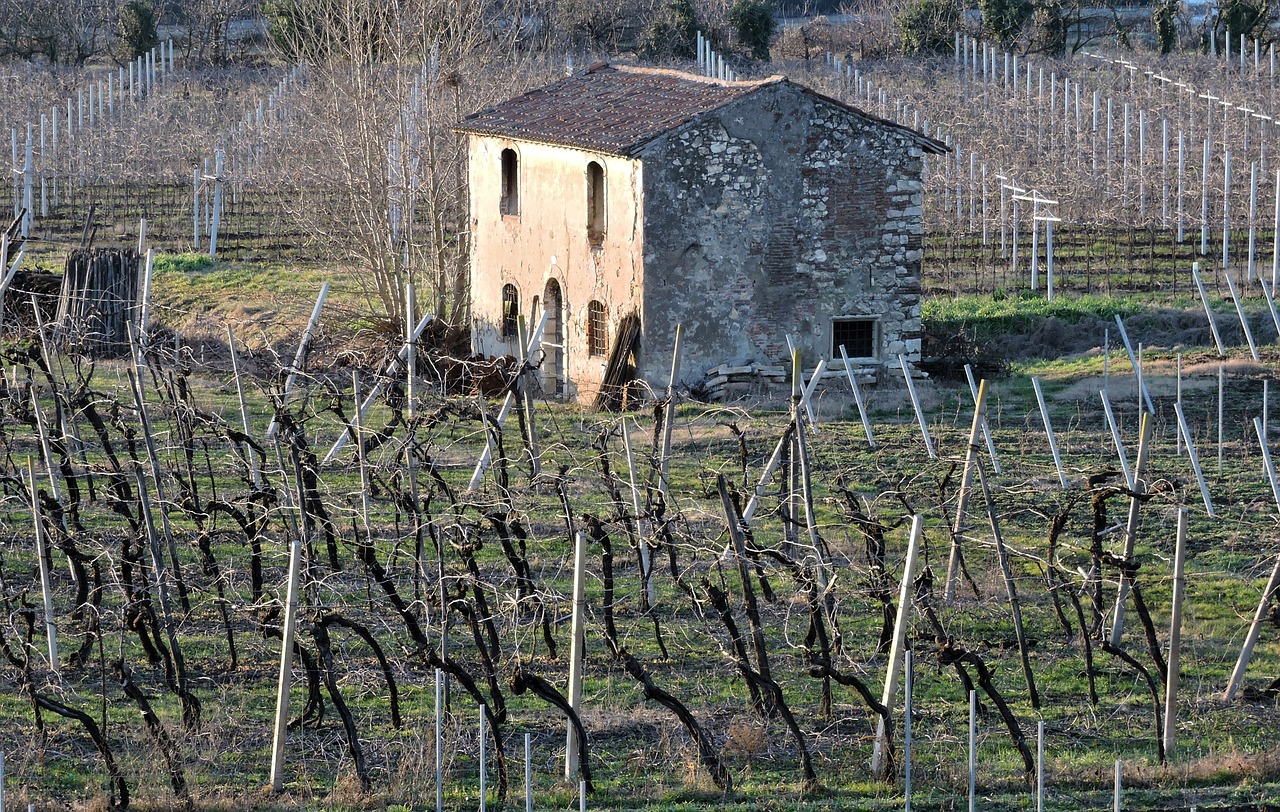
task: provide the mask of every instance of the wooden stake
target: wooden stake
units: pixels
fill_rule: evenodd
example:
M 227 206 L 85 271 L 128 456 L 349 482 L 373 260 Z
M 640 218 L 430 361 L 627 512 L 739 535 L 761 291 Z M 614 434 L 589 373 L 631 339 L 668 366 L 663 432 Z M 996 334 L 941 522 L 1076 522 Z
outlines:
M 978 474 L 1000 566 L 1013 617 L 1015 634 L 1019 649 L 1021 664 L 1033 709 L 1040 709 L 1040 700 L 1030 663 L 1019 598 L 1008 559 L 1008 554 L 1000 528 L 993 498 L 985 478 L 983 466 L 979 460 L 978 465 Z
M 989 421 L 984 407 L 982 421 L 982 432 L 994 473 L 998 475 L 1002 473 L 1000 464 L 990 427 Z M 971 394 L 976 406 L 978 399 L 978 387 L 974 377 L 971 365 L 966 363 L 964 369 Z
M 917 514 L 913 518 L 903 575 L 900 585 L 900 592 L 887 672 L 882 695 L 882 704 L 891 715 L 903 662 L 908 619 L 913 596 L 916 567 L 922 536 L 922 517 Z M 882 779 L 886 777 L 888 762 L 886 757 L 887 747 L 887 733 L 882 716 L 878 724 L 871 765 L 873 775 Z

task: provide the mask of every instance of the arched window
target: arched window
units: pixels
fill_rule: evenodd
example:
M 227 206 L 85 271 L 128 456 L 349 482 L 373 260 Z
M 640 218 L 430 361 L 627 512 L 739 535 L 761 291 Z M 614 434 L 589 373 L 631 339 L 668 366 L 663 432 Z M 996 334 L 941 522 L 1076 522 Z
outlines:
M 502 215 L 519 215 L 520 211 L 519 190 L 519 159 L 515 149 L 507 148 L 501 151 L 501 198 L 500 207 Z
M 589 240 L 592 245 L 600 246 L 604 237 L 606 225 L 606 194 L 605 177 L 603 167 L 598 163 L 592 160 L 587 167 L 587 210 L 588 218 L 587 227 Z
M 587 322 L 587 342 L 590 356 L 605 356 L 608 350 L 608 323 L 606 306 L 598 301 L 593 300 L 588 303 Z
M 501 330 L 503 339 L 518 339 L 519 294 L 518 289 L 512 284 L 505 284 L 502 290 L 502 311 Z

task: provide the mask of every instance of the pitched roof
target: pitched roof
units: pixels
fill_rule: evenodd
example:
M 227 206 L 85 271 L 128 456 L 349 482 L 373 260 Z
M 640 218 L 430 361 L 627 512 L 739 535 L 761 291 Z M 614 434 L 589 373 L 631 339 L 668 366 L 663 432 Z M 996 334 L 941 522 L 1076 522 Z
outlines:
M 455 128 L 458 132 L 496 136 L 578 148 L 626 156 L 635 155 L 646 143 L 698 117 L 769 86 L 791 83 L 783 75 L 748 81 L 723 81 L 672 70 L 611 65 L 599 63 L 565 78 L 471 114 Z M 857 115 L 908 133 L 928 152 L 942 153 L 947 147 L 908 128 L 878 118 L 846 104 L 795 85 L 802 90 Z

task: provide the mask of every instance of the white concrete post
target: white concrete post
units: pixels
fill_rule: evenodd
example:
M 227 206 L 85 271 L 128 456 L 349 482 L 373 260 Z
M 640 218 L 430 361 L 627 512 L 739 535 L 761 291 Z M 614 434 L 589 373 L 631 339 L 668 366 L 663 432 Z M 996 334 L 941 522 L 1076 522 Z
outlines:
M 302 555 L 302 540 L 300 534 L 293 536 L 291 547 L 286 602 L 279 669 L 270 779 L 272 791 L 276 793 L 283 791 L 284 748 L 286 739 L 289 710 L 289 695 L 292 677 L 292 660 Z
M 575 534 L 574 547 L 574 572 L 572 602 L 571 649 L 569 668 L 568 702 L 575 715 L 579 712 L 581 705 L 585 635 L 583 626 L 585 607 L 585 570 L 586 536 L 580 531 Z M 579 775 L 578 737 L 576 729 L 570 719 L 567 724 L 565 775 L 566 781 Z
M 1175 745 L 1177 717 L 1177 694 L 1179 681 L 1181 620 L 1185 586 L 1184 569 L 1188 510 L 1183 506 L 1178 508 L 1176 544 L 1173 571 L 1169 649 L 1167 669 L 1163 739 L 1166 758 L 1170 758 Z

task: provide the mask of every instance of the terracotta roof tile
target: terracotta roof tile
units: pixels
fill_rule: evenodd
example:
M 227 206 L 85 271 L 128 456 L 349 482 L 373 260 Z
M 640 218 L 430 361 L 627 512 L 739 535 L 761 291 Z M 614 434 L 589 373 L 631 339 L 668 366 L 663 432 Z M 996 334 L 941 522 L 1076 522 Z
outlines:
M 600 63 L 563 79 L 469 115 L 455 129 L 460 132 L 509 138 L 571 147 L 626 156 L 634 155 L 648 142 L 700 116 L 771 85 L 790 84 L 784 75 L 749 81 L 723 81 L 667 69 L 617 66 Z M 879 118 L 840 101 L 797 85 L 803 91 L 866 119 L 906 133 L 926 151 L 937 155 L 949 150 L 944 144 L 899 124 Z
M 669 70 L 627 67 L 599 64 L 548 85 L 477 112 L 465 118 L 456 129 L 461 132 L 508 137 L 630 156 L 640 147 L 660 135 L 769 84 L 784 81 L 780 76 L 758 81 L 721 81 Z

